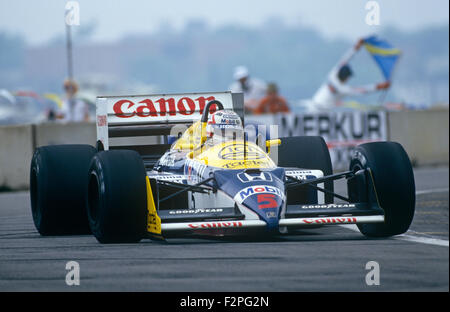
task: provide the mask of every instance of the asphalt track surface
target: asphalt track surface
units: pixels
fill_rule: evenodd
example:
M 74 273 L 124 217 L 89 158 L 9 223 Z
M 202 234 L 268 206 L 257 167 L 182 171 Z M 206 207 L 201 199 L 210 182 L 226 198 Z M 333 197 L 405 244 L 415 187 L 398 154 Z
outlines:
M 415 173 L 417 196 L 416 214 L 409 232 L 405 235 L 387 239 L 367 239 L 351 227 L 332 226 L 300 231 L 273 238 L 218 239 L 180 238 L 159 242 L 144 240 L 138 244 L 100 245 L 93 236 L 41 237 L 33 227 L 28 192 L 0 193 L 0 291 L 331 291 L 449 291 L 449 192 L 448 188 L 449 174 L 448 168 L 416 168 Z M 80 286 L 67 286 L 65 282 L 67 261 L 77 261 L 80 266 Z M 377 261 L 380 266 L 380 285 L 366 286 L 365 277 L 369 271 L 365 268 L 367 261 Z

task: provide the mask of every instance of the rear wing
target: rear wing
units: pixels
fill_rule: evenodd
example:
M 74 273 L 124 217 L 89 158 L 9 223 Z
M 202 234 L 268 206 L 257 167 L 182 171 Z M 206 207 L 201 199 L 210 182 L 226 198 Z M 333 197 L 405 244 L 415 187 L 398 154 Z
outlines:
M 100 149 L 108 150 L 117 149 L 129 149 L 137 151 L 143 158 L 147 168 L 154 164 L 170 146 L 169 141 L 169 136 L 177 136 L 182 133 L 194 122 L 200 119 L 206 104 L 213 100 L 220 101 L 226 109 L 235 111 L 244 121 L 243 100 L 243 93 L 221 92 L 170 94 L 115 96 L 99 96 L 96 100 L 96 110 L 97 144 Z

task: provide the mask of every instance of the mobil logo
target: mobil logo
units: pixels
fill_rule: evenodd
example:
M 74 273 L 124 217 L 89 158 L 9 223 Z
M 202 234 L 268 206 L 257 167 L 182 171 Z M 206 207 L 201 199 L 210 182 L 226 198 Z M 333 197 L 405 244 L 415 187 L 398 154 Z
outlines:
M 266 185 L 256 185 L 254 186 L 250 186 L 238 191 L 234 198 L 235 201 L 241 204 L 243 202 L 249 197 L 256 194 L 271 194 L 280 197 L 284 200 L 285 195 L 284 194 L 280 189 L 274 186 Z

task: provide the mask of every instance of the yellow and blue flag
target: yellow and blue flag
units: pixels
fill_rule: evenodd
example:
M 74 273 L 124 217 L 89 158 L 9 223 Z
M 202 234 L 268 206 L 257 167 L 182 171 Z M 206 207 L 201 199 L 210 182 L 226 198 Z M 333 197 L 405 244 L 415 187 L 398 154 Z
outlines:
M 390 80 L 392 73 L 394 67 L 398 59 L 401 54 L 401 50 L 395 48 L 385 40 L 380 39 L 375 36 L 372 36 L 364 39 L 364 45 L 366 49 L 372 56 L 380 68 L 386 80 Z

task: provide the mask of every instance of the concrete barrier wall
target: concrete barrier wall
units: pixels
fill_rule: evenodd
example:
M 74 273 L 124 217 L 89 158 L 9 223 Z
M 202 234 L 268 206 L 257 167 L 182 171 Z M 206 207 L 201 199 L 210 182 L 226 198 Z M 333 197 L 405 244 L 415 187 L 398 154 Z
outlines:
M 5 126 L 0 126 L 0 188 L 25 189 L 29 186 L 29 168 L 32 155 L 35 147 L 54 144 L 86 144 L 95 145 L 96 137 L 96 128 L 94 123 L 70 123 L 66 124 L 54 123 L 48 123 L 37 125 Z M 412 161 L 417 165 L 449 165 L 449 110 L 444 110 L 430 111 L 392 112 L 387 114 L 388 123 L 387 136 L 389 140 L 396 141 L 404 146 Z
M 442 110 L 419 111 L 399 112 L 390 112 L 388 115 L 388 140 L 399 142 L 405 149 L 414 165 L 420 166 L 427 165 L 440 165 L 449 163 L 449 110 L 442 109 Z
M 34 149 L 39 146 L 59 144 L 89 144 L 95 146 L 96 138 L 96 128 L 95 123 L 45 123 L 37 125 L 0 126 L 0 189 L 11 189 L 15 190 L 26 189 L 29 187 L 29 174 L 30 164 Z
M 31 159 L 33 151 L 33 144 L 32 125 L 27 125 L 25 126 L 0 126 L 0 188 L 17 189 L 23 189 L 28 187 L 29 183 L 29 171 Z
M 87 144 L 95 146 L 96 140 L 96 125 L 92 122 L 82 122 L 80 123 L 67 123 L 63 124 L 57 123 L 46 123 L 35 126 L 35 147 L 60 144 Z

